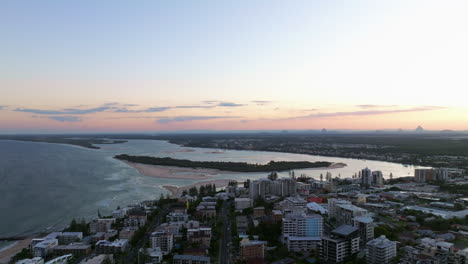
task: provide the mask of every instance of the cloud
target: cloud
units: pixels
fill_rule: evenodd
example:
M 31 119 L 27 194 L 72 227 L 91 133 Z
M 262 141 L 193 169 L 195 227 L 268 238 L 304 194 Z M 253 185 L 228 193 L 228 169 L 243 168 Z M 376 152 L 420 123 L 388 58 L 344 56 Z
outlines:
M 213 100 L 205 100 L 207 101 L 203 101 L 202 103 L 207 104 L 212 104 L 219 103 L 219 101 Z
M 75 116 L 31 116 L 34 118 L 43 118 L 52 120 L 60 122 L 79 122 L 83 120 L 79 117 Z
M 260 100 L 256 100 L 254 101 L 250 101 L 253 103 L 259 106 L 261 106 L 272 103 L 271 101 Z
M 416 112 L 431 111 L 445 109 L 445 107 L 429 106 L 425 106 L 423 107 L 419 107 L 403 109 L 381 110 L 367 110 L 359 111 L 339 112 L 323 113 L 311 114 L 306 116 L 302 116 L 293 118 L 288 118 L 291 119 L 315 118 L 337 117 L 344 116 L 367 116 L 374 115 L 391 114 L 395 113 Z
M 172 108 L 190 109 L 193 108 L 193 109 L 200 108 L 212 108 L 216 106 L 208 105 L 190 105 L 186 106 L 176 106 Z
M 245 104 L 241 104 L 229 102 L 220 102 L 215 106 L 226 107 L 234 107 L 245 106 Z
M 238 116 L 177 116 L 175 117 L 168 117 L 157 120 L 158 123 L 165 124 L 175 122 L 187 122 L 201 120 L 207 120 L 220 119 L 224 119 L 241 118 Z
M 70 109 L 54 110 L 32 109 L 28 109 L 20 108 L 14 109 L 14 111 L 21 112 L 22 112 L 45 115 L 81 115 L 93 113 L 102 112 L 112 109 L 111 107 L 107 106 L 101 106 L 101 107 L 85 109 L 76 109 L 72 108 Z
M 363 109 L 380 108 L 392 107 L 396 107 L 399 105 L 383 105 L 367 104 L 363 104 L 361 105 L 356 105 L 356 107 L 363 108 Z
M 3 110 L 7 108 L 8 107 L 4 105 L 0 105 L 0 110 Z
M 230 102 L 223 101 L 211 100 L 207 100 L 202 102 L 203 104 L 207 104 L 211 105 L 211 107 L 219 106 L 220 107 L 234 107 L 245 106 L 245 104 L 241 104 Z

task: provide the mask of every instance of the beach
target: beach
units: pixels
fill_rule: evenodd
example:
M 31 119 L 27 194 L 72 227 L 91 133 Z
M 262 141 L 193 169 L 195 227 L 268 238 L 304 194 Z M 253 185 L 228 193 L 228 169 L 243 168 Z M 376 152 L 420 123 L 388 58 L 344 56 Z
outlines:
M 205 180 L 213 178 L 216 175 L 222 174 L 224 172 L 219 170 L 214 169 L 194 168 L 188 168 L 165 166 L 151 165 L 147 164 L 135 163 L 127 161 L 121 161 L 138 170 L 139 173 L 145 176 L 149 176 L 154 177 L 175 179 L 196 180 Z
M 198 188 L 201 186 L 210 184 L 214 184 L 217 188 L 226 187 L 229 183 L 230 181 L 234 181 L 236 180 L 228 179 L 215 179 L 217 180 L 204 181 L 180 187 L 169 185 L 163 185 L 162 187 L 170 192 L 172 197 L 181 197 L 184 190 L 188 190 L 193 187 L 197 187 Z
M 24 248 L 28 247 L 30 244 L 32 239 L 31 238 L 27 238 L 27 239 L 17 241 L 11 245 L 1 249 L 0 252 L 0 264 L 5 264 L 9 262 L 11 258 L 21 251 Z

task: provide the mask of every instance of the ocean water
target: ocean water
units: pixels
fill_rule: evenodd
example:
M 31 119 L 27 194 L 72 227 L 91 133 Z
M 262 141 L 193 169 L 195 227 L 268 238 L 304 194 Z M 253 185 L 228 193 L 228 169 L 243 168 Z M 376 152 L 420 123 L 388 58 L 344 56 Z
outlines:
M 74 146 L 58 144 L 23 142 L 0 140 L 0 237 L 31 234 L 39 231 L 60 229 L 66 226 L 72 218 L 81 219 L 90 219 L 97 216 L 98 209 L 103 213 L 111 212 L 118 206 L 123 206 L 144 200 L 156 198 L 167 193 L 161 186 L 166 184 L 181 186 L 197 182 L 193 180 L 170 179 L 142 176 L 136 170 L 111 157 L 117 154 L 146 155 L 150 156 L 179 158 L 203 161 L 239 161 L 255 163 L 265 163 L 271 160 L 296 160 L 342 162 L 349 165 L 343 168 L 328 170 L 305 169 L 295 171 L 297 176 L 303 173 L 316 178 L 330 170 L 333 176 L 350 177 L 363 168 L 368 167 L 373 170 L 381 170 L 386 178 L 391 173 L 396 177 L 413 175 L 415 167 L 386 162 L 339 158 L 272 152 L 224 150 L 195 148 L 186 148 L 163 141 L 133 140 L 122 144 L 100 145 L 102 149 L 94 150 Z M 241 180 L 265 177 L 266 173 L 220 173 L 214 179 L 232 179 Z M 287 176 L 288 172 L 282 172 L 279 176 Z

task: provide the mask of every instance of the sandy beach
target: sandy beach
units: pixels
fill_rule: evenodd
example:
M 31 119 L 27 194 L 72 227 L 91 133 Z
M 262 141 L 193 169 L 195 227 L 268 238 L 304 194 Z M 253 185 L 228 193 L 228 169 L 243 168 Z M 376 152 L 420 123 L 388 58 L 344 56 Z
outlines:
M 147 176 L 163 178 L 177 179 L 198 180 L 205 180 L 213 178 L 213 176 L 224 173 L 222 171 L 213 169 L 193 168 L 187 168 L 166 166 L 150 165 L 146 164 L 136 163 L 125 161 L 121 161 L 138 170 L 140 174 Z
M 234 181 L 236 180 L 228 179 L 218 179 L 214 180 L 206 181 L 199 182 L 185 186 L 180 187 L 169 185 L 163 185 L 162 187 L 171 192 L 172 197 L 181 197 L 184 190 L 187 190 L 193 187 L 198 187 L 209 184 L 215 184 L 216 188 L 224 187 L 228 185 L 230 181 Z
M 4 264 L 8 263 L 11 258 L 12 257 L 18 253 L 24 248 L 28 247 L 30 244 L 32 239 L 30 238 L 26 238 L 28 239 L 21 240 L 16 242 L 12 245 L 0 250 L 0 264 Z

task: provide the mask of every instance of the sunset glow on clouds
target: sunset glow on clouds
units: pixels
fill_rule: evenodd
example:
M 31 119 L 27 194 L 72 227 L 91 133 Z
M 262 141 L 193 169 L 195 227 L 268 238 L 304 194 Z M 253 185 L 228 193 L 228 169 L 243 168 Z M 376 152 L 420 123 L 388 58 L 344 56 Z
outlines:
M 141 1 L 137 4 L 117 1 L 102 2 L 86 1 L 74 2 L 40 1 L 3 3 L 0 15 L 0 32 L 6 41 L 0 42 L 0 133 L 111 132 L 136 132 L 190 130 L 336 129 L 413 129 L 420 124 L 427 129 L 468 130 L 467 78 L 468 44 L 468 2 L 464 1 L 325 1 L 252 1 L 244 2 L 207 0 L 181 3 L 172 2 Z

